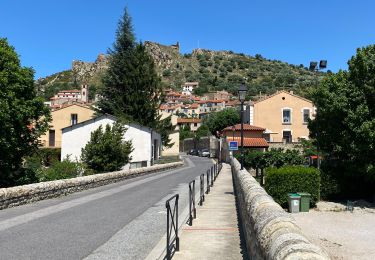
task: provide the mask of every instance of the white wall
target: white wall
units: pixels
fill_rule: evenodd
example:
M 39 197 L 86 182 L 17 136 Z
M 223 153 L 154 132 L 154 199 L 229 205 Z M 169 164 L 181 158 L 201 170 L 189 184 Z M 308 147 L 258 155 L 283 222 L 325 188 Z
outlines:
M 107 124 L 113 125 L 115 121 L 109 118 L 102 118 L 101 120 L 93 121 L 87 121 L 91 123 L 84 123 L 64 129 L 62 132 L 61 158 L 62 160 L 71 154 L 70 159 L 75 160 L 80 160 L 81 153 L 81 149 L 85 147 L 85 146 L 89 141 L 91 136 L 91 132 L 92 132 L 99 128 L 101 124 L 103 128 Z
M 95 131 L 101 124 L 104 130 L 106 124 L 114 125 L 115 120 L 110 118 L 100 118 L 95 121 L 88 121 L 88 123 L 83 123 L 63 130 L 62 141 L 61 158 L 64 159 L 70 154 L 72 159 L 80 160 L 81 150 L 89 141 L 91 136 L 91 132 Z M 132 141 L 133 151 L 130 155 L 132 158 L 131 162 L 147 161 L 147 166 L 151 165 L 152 148 L 151 133 L 151 129 L 147 127 L 143 127 L 135 124 L 126 125 L 127 130 L 124 136 L 124 140 L 128 141 Z M 160 149 L 161 141 L 160 134 L 153 131 L 153 138 L 158 140 L 158 149 Z M 127 165 L 123 168 L 128 169 L 130 165 Z

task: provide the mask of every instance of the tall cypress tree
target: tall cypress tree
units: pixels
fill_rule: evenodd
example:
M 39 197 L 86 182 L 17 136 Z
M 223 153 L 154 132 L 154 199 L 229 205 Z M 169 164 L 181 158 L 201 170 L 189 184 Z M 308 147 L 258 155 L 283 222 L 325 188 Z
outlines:
M 158 126 L 157 110 L 160 104 L 161 88 L 161 81 L 156 71 L 153 59 L 147 52 L 144 45 L 135 43 L 135 38 L 132 24 L 132 20 L 127 10 L 125 9 L 124 15 L 119 24 L 116 34 L 116 40 L 111 50 L 109 50 L 110 58 L 109 67 L 106 74 L 103 79 L 103 88 L 101 91 L 102 100 L 98 103 L 99 112 L 112 114 L 124 120 L 139 123 L 139 124 L 155 128 Z

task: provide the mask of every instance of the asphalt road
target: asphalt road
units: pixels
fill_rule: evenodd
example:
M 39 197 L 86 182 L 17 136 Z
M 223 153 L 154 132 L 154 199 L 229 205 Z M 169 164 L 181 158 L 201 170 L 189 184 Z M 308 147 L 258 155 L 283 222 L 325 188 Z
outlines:
M 47 200 L 0 211 L 0 259 L 124 259 L 144 259 L 166 232 L 166 219 L 165 200 L 170 196 L 176 193 L 180 193 L 179 211 L 182 212 L 187 205 L 188 182 L 205 172 L 212 164 L 210 159 L 196 157 L 188 157 L 187 164 L 182 168 L 162 172 L 136 178 L 54 199 Z

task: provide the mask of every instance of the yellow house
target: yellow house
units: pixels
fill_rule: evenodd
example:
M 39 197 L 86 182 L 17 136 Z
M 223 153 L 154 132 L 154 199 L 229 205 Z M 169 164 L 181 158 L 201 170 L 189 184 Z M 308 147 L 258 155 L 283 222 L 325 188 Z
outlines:
M 44 135 L 41 136 L 39 140 L 40 140 L 43 147 L 52 147 L 61 148 L 62 131 L 61 129 L 78 123 L 84 121 L 91 119 L 95 113 L 94 110 L 86 106 L 79 104 L 71 104 L 58 109 L 51 112 L 52 120 L 49 131 Z
M 254 103 L 254 112 L 253 121 L 254 125 L 259 125 L 267 129 L 266 130 L 264 135 L 267 141 L 272 142 L 281 142 L 288 143 L 297 142 L 301 139 L 308 139 L 309 133 L 307 126 L 309 119 L 312 119 L 315 112 L 315 108 L 310 100 L 304 98 L 287 91 L 279 91 L 274 94 L 263 98 L 255 102 Z
M 168 148 L 167 147 L 163 147 L 162 154 L 162 156 L 175 156 L 179 155 L 179 131 L 176 127 L 175 131 L 169 135 L 170 140 L 171 138 L 171 143 L 174 143 L 172 147 Z M 166 117 L 171 116 L 171 122 L 173 126 L 175 126 L 177 125 L 177 121 L 178 117 L 175 115 L 171 115 L 170 113 L 166 112 L 161 112 L 161 119 L 165 119 Z

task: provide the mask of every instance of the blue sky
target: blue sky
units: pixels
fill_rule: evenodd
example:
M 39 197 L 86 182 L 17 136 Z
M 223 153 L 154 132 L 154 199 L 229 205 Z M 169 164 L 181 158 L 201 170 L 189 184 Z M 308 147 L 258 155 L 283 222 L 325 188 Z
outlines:
M 179 40 L 182 53 L 189 52 L 198 47 L 216 50 L 229 50 L 254 55 L 258 53 L 267 58 L 280 60 L 295 64 L 308 65 L 310 60 L 328 59 L 329 70 L 347 69 L 347 61 L 355 52 L 356 48 L 375 43 L 375 1 L 367 0 L 317 0 L 313 1 L 291 0 L 234 0 L 230 1 L 212 0 L 173 0 L 131 0 L 127 1 L 111 0 L 107 1 L 93 0 L 63 0 L 59 1 L 43 0 L 0 0 L 0 37 L 6 37 L 20 55 L 23 66 L 32 66 L 36 72 L 35 78 L 46 76 L 70 68 L 72 60 L 94 61 L 99 53 L 106 53 L 108 47 L 112 45 L 118 20 L 123 12 L 123 8 L 127 5 L 133 20 L 137 39 L 144 41 L 149 40 L 165 44 L 172 44 Z

